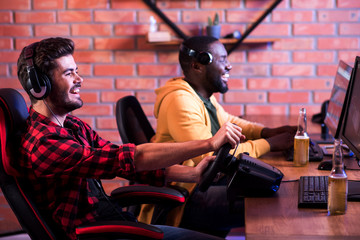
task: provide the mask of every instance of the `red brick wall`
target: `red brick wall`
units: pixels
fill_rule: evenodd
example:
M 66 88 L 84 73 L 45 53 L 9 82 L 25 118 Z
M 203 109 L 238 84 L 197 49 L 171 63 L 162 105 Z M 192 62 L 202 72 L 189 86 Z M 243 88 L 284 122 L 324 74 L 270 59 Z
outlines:
M 154 89 L 162 85 L 169 78 L 180 75 L 181 71 L 177 62 L 177 46 L 156 46 L 147 44 L 144 37 L 148 30 L 149 16 L 154 15 L 160 23 L 160 29 L 170 29 L 140 0 L 12 0 L 0 2 L 0 87 L 9 87 L 21 90 L 16 74 L 16 63 L 19 53 L 24 46 L 44 38 L 56 36 L 69 37 L 75 41 L 77 50 L 75 56 L 79 69 L 85 80 L 81 94 L 85 103 L 83 108 L 73 112 L 91 125 L 105 138 L 117 143 L 121 142 L 116 126 L 114 114 L 114 104 L 120 97 L 131 94 L 139 99 L 152 124 L 156 127 L 156 122 L 152 114 L 155 97 Z M 297 114 L 299 106 L 305 106 L 310 114 L 320 111 L 321 103 L 329 97 L 338 61 L 341 59 L 352 65 L 356 55 L 360 55 L 359 46 L 360 36 L 360 1 L 350 0 L 284 0 L 251 34 L 248 38 L 278 38 L 274 43 L 256 44 L 245 44 L 231 54 L 229 58 L 233 66 L 230 83 L 230 91 L 223 96 L 217 95 L 227 110 L 235 115 L 250 114 L 273 114 L 284 115 Z M 219 13 L 222 27 L 222 36 L 239 29 L 243 33 L 247 26 L 267 4 L 269 0 L 185 0 L 158 0 L 157 6 L 184 32 L 189 35 L 201 34 L 208 16 L 213 16 L 215 12 Z M 6 215 L 0 214 L 0 220 L 7 219 Z M 118 183 L 111 181 L 109 186 Z
M 130 94 L 137 96 L 154 126 L 156 122 L 152 114 L 155 95 L 153 91 L 171 77 L 181 75 L 181 70 L 177 62 L 177 46 L 156 46 L 146 43 L 145 36 L 148 30 L 149 16 L 154 15 L 160 23 L 160 29 L 170 29 L 140 0 L 14 0 L 0 2 L 0 86 L 21 89 L 16 77 L 16 60 L 22 48 L 28 44 L 46 37 L 59 36 L 72 38 L 76 44 L 77 50 L 75 56 L 80 72 L 85 79 L 82 95 L 86 105 L 73 113 L 88 121 L 103 137 L 118 143 L 122 142 L 117 132 L 114 114 L 114 104 L 120 97 Z M 341 59 L 352 65 L 355 56 L 359 55 L 360 13 L 360 2 L 349 0 L 284 0 L 251 34 L 248 38 L 276 38 L 275 43 L 253 44 L 244 44 L 229 57 L 234 69 L 231 72 L 230 91 L 223 96 L 218 95 L 219 99 L 228 111 L 236 115 L 249 114 L 277 114 L 282 115 L 297 114 L 299 106 L 305 106 L 311 114 L 319 111 L 321 103 L 329 97 L 337 64 Z M 231 0 L 227 1 L 193 0 L 182 1 L 174 0 L 158 0 L 157 6 L 184 32 L 189 35 L 201 34 L 206 23 L 207 17 L 219 12 L 223 35 L 239 29 L 243 33 L 248 24 L 253 21 L 269 2 L 268 0 Z

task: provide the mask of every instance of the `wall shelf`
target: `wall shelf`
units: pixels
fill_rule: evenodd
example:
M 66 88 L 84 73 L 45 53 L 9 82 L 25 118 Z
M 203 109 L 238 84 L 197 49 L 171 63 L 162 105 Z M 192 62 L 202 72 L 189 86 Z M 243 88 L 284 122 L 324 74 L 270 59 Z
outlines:
M 257 44 L 268 43 L 272 43 L 278 40 L 279 39 L 273 38 L 255 38 L 253 39 L 244 39 L 243 44 Z M 147 43 L 154 45 L 177 45 L 181 44 L 182 41 L 183 43 L 183 39 L 177 38 L 175 38 L 170 41 L 158 42 L 148 42 L 147 40 Z M 218 40 L 225 45 L 234 44 L 236 44 L 238 40 L 239 39 L 231 38 L 223 38 Z

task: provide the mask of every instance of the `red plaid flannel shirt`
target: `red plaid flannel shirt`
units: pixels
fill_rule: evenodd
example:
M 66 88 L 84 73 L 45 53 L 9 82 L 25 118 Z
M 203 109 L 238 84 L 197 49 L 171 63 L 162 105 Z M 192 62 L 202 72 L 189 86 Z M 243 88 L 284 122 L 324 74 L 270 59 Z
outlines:
M 87 178 L 110 179 L 119 176 L 131 180 L 148 183 L 154 185 L 164 185 L 164 170 L 136 173 L 133 163 L 135 145 L 131 144 L 116 145 L 99 137 L 97 133 L 88 125 L 76 117 L 68 115 L 64 123 L 64 128 L 52 123 L 49 119 L 30 108 L 30 115 L 27 121 L 27 132 L 23 135 L 20 152 L 21 156 L 19 171 L 29 184 L 30 189 L 34 194 L 35 200 L 39 208 L 51 214 L 56 223 L 60 225 L 72 239 L 75 239 L 75 227 L 83 223 L 94 221 L 96 213 L 91 210 L 96 199 L 89 198 Z

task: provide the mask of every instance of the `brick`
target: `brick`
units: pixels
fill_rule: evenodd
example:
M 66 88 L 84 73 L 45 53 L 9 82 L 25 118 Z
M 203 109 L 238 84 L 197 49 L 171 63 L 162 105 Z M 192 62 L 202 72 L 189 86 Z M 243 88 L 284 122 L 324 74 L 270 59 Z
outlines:
M 64 1 L 60 0 L 33 0 L 34 9 L 40 10 L 49 9 L 64 9 Z
M 107 102 L 114 103 L 114 104 L 121 98 L 128 95 L 132 95 L 132 91 L 105 91 L 101 92 L 101 102 Z
M 91 12 L 90 11 L 82 10 L 80 11 L 60 11 L 56 14 L 58 14 L 58 21 L 63 23 L 70 22 L 68 23 L 79 22 L 88 22 L 92 20 Z
M 335 53 L 333 52 L 328 51 L 324 52 L 318 51 L 312 51 L 310 52 L 302 51 L 300 52 L 293 52 L 293 61 L 296 62 L 311 63 L 309 62 L 319 63 L 323 63 L 334 62 L 335 58 Z
M 22 87 L 18 79 L 16 78 L 0 77 L 0 82 L 1 88 L 7 88 L 22 89 Z
M 85 92 L 81 91 L 81 99 L 82 99 L 84 103 L 99 103 L 99 98 L 98 93 L 94 92 Z
M 82 78 L 86 77 L 87 80 L 87 77 L 92 75 L 92 66 L 89 64 L 76 64 L 78 65 L 78 69 L 80 76 L 84 77 Z
M 148 32 L 149 28 L 149 26 L 140 24 L 130 24 L 126 25 L 116 25 L 114 29 L 114 32 L 116 36 L 129 36 L 140 35 L 144 35 Z
M 357 38 L 345 38 L 338 37 L 336 38 L 319 38 L 317 41 L 318 49 L 322 50 L 323 49 L 329 49 L 333 50 L 336 49 L 342 50 L 349 49 L 358 49 L 359 43 L 359 39 Z
M 58 36 L 63 36 L 68 37 L 70 34 L 70 29 L 68 25 L 61 24 L 58 24 L 54 25 L 36 25 L 35 28 L 35 36 L 49 37 Z
M 226 21 L 232 23 L 244 23 L 248 24 L 250 22 L 254 21 L 257 17 L 259 13 L 259 11 L 255 10 L 228 10 L 226 16 Z M 263 21 L 266 22 L 267 22 L 265 18 Z
M 360 8 L 360 3 L 359 1 L 349 0 L 337 0 L 337 7 L 340 8 Z
M 75 47 L 76 50 L 74 51 L 77 51 L 81 49 L 84 50 L 88 50 L 92 46 L 92 42 L 91 39 L 87 38 L 73 38 L 72 40 L 74 41 Z
M 287 113 L 287 107 L 284 105 L 257 105 L 249 104 L 245 106 L 245 114 L 248 115 L 286 115 Z
M 134 73 L 134 69 L 133 65 L 125 64 L 120 65 L 118 64 L 112 65 L 114 64 L 108 65 L 104 65 L 100 64 L 102 65 L 96 65 L 94 68 L 94 74 L 97 76 L 132 76 Z
M 152 103 L 152 105 L 155 101 L 156 97 L 156 95 L 154 91 L 144 91 L 140 92 L 137 92 L 135 96 L 136 96 L 136 97 L 139 101 L 141 104 L 146 103 Z
M 269 94 L 268 98 L 269 103 L 308 103 L 310 98 L 310 93 L 308 92 L 269 92 Z
M 0 49 L 11 49 L 13 48 L 12 39 L 10 38 L 1 38 L 0 41 Z
M 138 74 L 141 76 L 171 76 L 178 75 L 179 71 L 179 66 L 177 65 L 171 64 L 156 64 L 158 65 L 151 64 L 147 65 L 143 64 L 140 64 L 138 67 Z
M 134 39 L 132 38 L 96 38 L 95 41 L 94 45 L 96 50 L 130 50 L 135 48 Z
M 360 25 L 360 24 L 356 23 L 341 23 L 339 26 L 339 31 L 340 35 L 359 35 L 360 33 L 360 29 L 359 31 Z M 357 20 L 359 18 L 358 16 Z
M 147 104 L 142 103 L 141 105 L 143 110 L 145 114 L 148 118 L 154 118 L 154 105 L 153 103 Z
M 73 111 L 73 114 L 77 116 L 108 116 L 112 114 L 113 114 L 113 108 L 111 104 L 85 104 L 80 108 L 78 109 Z
M 356 56 L 360 56 L 360 51 L 338 51 L 338 59 L 340 59 L 346 62 L 351 66 L 353 65 L 354 61 Z
M 142 89 L 146 90 L 147 89 L 155 89 L 156 87 L 156 80 L 153 78 L 117 78 L 116 81 L 116 89 L 135 89 L 137 90 Z
M 0 57 L 0 63 L 10 63 L 17 62 L 17 60 L 20 54 L 20 52 L 16 51 L 9 51 L 5 52 L 1 52 Z
M 294 35 L 333 35 L 335 32 L 335 26 L 334 24 L 318 23 L 295 23 L 293 27 L 293 31 Z
M 55 23 L 56 19 L 55 18 L 55 12 L 51 12 L 47 11 L 49 12 L 16 12 L 15 15 L 15 22 L 18 23 Z
M 311 116 L 315 114 L 320 112 L 320 106 L 318 105 L 305 105 L 301 104 L 303 105 L 294 105 L 290 106 L 290 115 L 298 115 L 299 113 L 299 109 L 303 107 L 305 107 L 307 112 L 307 116 Z M 309 117 L 308 118 L 309 120 Z
M 125 0 L 111 0 L 111 3 L 112 9 L 129 9 L 133 10 L 134 9 L 145 10 L 143 9 L 148 10 L 149 8 L 143 1 L 139 0 L 131 0 L 133 1 Z M 73 0 L 76 1 L 78 0 Z
M 117 63 L 154 63 L 155 61 L 155 54 L 154 52 L 146 51 L 140 51 L 134 50 L 136 51 L 116 51 L 115 53 L 115 57 L 114 62 Z
M 12 12 L 8 11 L 3 11 L 5 12 L 0 12 L 0 23 L 10 23 L 14 22 L 12 20 Z
M 301 90 L 327 90 L 332 89 L 333 83 L 333 79 L 331 78 L 296 78 L 292 80 L 292 89 Z
M 303 0 L 301 1 L 291 1 L 291 7 L 294 8 L 307 8 L 312 9 L 329 8 L 334 8 L 334 1 L 330 0 L 322 0 L 318 1 L 312 0 Z
M 179 63 L 178 56 L 179 55 L 178 51 L 173 51 L 175 52 L 159 52 L 158 55 L 158 59 L 159 63 Z
M 272 21 L 275 22 L 310 22 L 314 20 L 313 17 L 313 12 L 311 11 L 304 11 L 306 10 L 300 11 L 293 10 L 289 11 L 283 11 L 277 10 L 272 12 Z
M 230 113 L 231 114 L 236 116 L 240 116 L 244 114 L 243 106 L 239 104 L 233 105 L 226 104 L 222 104 L 222 106 L 226 112 Z
M 307 65 L 303 64 L 305 65 L 273 65 L 273 67 L 272 72 L 274 76 L 309 76 L 313 75 L 314 71 L 314 66 L 312 65 Z
M 84 79 L 84 83 L 82 84 L 82 88 L 87 89 L 99 90 L 100 89 L 113 89 L 114 81 L 112 78 L 93 78 L 92 77 Z
M 228 61 L 231 63 L 241 63 L 245 62 L 246 54 L 242 51 L 235 51 L 231 53 L 228 57 Z
M 150 16 L 153 16 L 155 19 L 157 23 L 163 23 L 164 21 L 156 14 L 152 11 L 140 11 L 138 12 L 137 13 L 137 21 L 140 23 L 145 23 L 148 25 L 150 22 Z M 163 10 L 165 11 L 162 11 L 166 16 L 168 19 L 174 23 L 175 23 L 179 22 L 180 12 L 181 11 L 172 11 L 174 10 L 169 11 Z
M 290 85 L 289 78 L 272 78 L 266 77 L 268 78 L 249 78 L 247 81 L 247 85 L 248 89 L 253 90 L 261 90 L 280 89 L 289 89 Z
M 268 63 L 266 62 L 274 63 L 278 63 L 282 62 L 285 63 L 289 62 L 289 53 L 287 52 L 282 52 L 276 51 L 278 52 L 270 51 L 250 51 L 248 54 L 248 60 L 249 62 L 260 63 Z
M 230 73 L 233 76 L 266 76 L 268 72 L 269 68 L 269 66 L 263 64 L 261 65 L 257 65 L 239 64 L 232 64 L 232 68 L 233 67 Z
M 103 10 L 99 10 L 94 12 L 94 18 L 95 22 L 114 22 L 123 24 L 124 23 L 133 23 L 135 20 L 135 11 L 119 11 Z
M 289 39 L 282 39 L 274 42 L 273 47 L 274 50 L 301 50 L 299 49 L 305 50 L 314 49 L 314 39 L 312 38 L 291 38 Z
M 30 25 L 1 25 L 0 30 L 0 36 L 9 36 L 14 37 L 12 36 L 21 37 L 26 37 L 31 35 L 31 29 Z
M 191 0 L 189 1 L 173 1 L 169 0 L 171 1 L 158 1 L 156 5 L 160 8 L 163 9 L 169 9 L 178 8 L 191 9 L 196 8 L 197 5 L 196 1 Z
M 290 26 L 287 24 L 265 24 L 261 25 L 261 24 L 256 28 L 255 28 L 251 34 L 253 36 L 267 36 L 265 37 L 272 36 L 289 36 L 290 34 Z
M 241 91 L 228 91 L 224 96 L 224 102 L 227 103 L 262 103 L 266 102 L 266 94 L 265 92 L 249 91 L 245 92 Z
M 316 75 L 321 76 L 330 76 L 335 77 L 335 76 L 337 69 L 337 65 L 333 64 L 329 65 L 328 64 L 326 65 L 319 65 L 317 66 L 317 70 Z
M 72 0 L 68 0 L 68 2 L 67 4 L 69 9 L 102 9 L 107 8 L 108 1 L 106 0 L 90 0 L 82 1 Z
M 96 125 L 97 129 L 117 129 L 117 127 L 116 118 L 114 117 L 108 118 L 110 117 L 103 117 L 101 118 L 97 118 L 96 121 Z
M 7 65 L 0 65 L 0 76 L 7 76 L 8 74 L 8 69 Z
M 4 1 L 0 1 L 0 10 L 29 10 L 30 8 L 30 0 L 14 0 L 10 1 L 2 0 Z
M 200 8 L 204 9 L 209 8 L 220 9 L 224 9 L 237 8 L 241 7 L 241 0 L 223 1 L 216 0 L 212 1 L 205 0 L 201 0 L 200 3 Z
M 17 38 L 19 39 L 15 39 L 15 49 L 20 50 L 20 51 L 26 46 L 30 45 L 30 44 L 41 40 L 43 38 L 19 38 L 21 39 Z
M 81 116 L 80 119 L 89 125 L 90 125 L 91 128 L 95 130 L 96 130 L 94 122 L 94 117 L 87 117 Z M 77 117 L 79 117 L 78 115 Z
M 84 36 L 109 36 L 111 35 L 112 27 L 110 24 L 73 24 L 71 28 L 72 35 L 77 36 L 81 35 Z
M 228 82 L 228 86 L 230 90 L 244 90 L 245 88 L 245 79 L 241 78 L 231 78 Z
M 220 23 L 224 22 L 223 20 L 224 18 L 223 13 L 224 12 L 215 10 L 203 11 L 196 11 L 195 9 L 193 10 L 186 10 L 182 12 L 183 17 L 182 20 L 185 23 L 202 23 L 205 25 L 207 25 L 208 17 L 210 16 L 213 20 L 213 18 L 215 15 L 215 13 L 218 13 L 219 17 Z
M 118 132 L 116 131 L 118 130 L 107 131 L 103 130 L 99 130 L 96 132 L 100 135 L 99 136 L 111 142 L 119 142 L 120 140 L 120 136 Z
M 313 95 L 313 102 L 316 103 L 323 103 L 325 101 L 330 99 L 331 93 L 330 91 L 315 91 Z
M 111 52 L 107 51 L 75 51 L 74 53 L 74 57 L 77 62 L 86 63 L 107 63 L 111 62 L 112 58 Z
M 335 10 L 329 11 L 325 10 L 321 10 L 317 12 L 318 20 L 321 22 L 357 22 L 360 16 L 360 12 L 356 10 Z

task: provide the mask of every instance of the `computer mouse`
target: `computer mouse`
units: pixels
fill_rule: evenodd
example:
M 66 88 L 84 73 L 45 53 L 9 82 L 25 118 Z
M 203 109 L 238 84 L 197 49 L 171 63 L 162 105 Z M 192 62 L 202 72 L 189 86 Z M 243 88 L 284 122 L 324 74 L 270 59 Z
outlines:
M 323 160 L 319 163 L 318 168 L 320 170 L 331 170 L 332 168 L 332 160 L 326 159 L 328 160 Z

